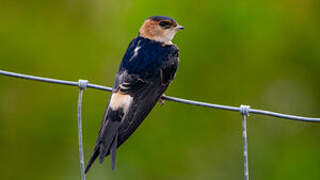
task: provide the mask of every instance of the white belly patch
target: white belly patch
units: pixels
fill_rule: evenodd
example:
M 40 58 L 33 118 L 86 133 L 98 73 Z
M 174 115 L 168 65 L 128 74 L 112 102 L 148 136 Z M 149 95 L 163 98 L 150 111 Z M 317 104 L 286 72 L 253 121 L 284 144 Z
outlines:
M 112 110 L 116 110 L 120 108 L 123 108 L 124 112 L 125 113 L 126 113 L 133 99 L 130 95 L 124 94 L 122 94 L 118 92 L 117 92 L 113 94 L 112 94 L 111 98 L 110 105 L 109 105 Z

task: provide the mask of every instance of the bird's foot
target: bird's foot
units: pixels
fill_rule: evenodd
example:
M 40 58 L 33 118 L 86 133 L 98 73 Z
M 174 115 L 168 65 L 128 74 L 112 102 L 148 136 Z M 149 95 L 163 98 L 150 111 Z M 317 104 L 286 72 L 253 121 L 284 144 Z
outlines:
M 165 103 L 165 99 L 164 98 L 165 94 L 164 94 L 160 97 L 159 101 L 160 105 L 163 105 Z

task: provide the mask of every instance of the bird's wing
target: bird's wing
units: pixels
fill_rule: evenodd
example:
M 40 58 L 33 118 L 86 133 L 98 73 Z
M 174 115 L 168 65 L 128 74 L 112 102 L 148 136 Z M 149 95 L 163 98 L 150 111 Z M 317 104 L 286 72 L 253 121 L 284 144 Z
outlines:
M 106 110 L 100 129 L 98 135 L 95 147 L 92 155 L 89 161 L 87 166 L 86 171 L 88 171 L 90 167 L 97 157 L 99 156 L 100 162 L 101 164 L 103 162 L 104 158 L 107 154 L 111 153 L 112 157 L 112 165 L 114 169 L 114 161 L 115 157 L 116 149 L 118 145 L 118 130 L 123 122 L 123 118 L 129 114 L 127 113 L 131 108 L 131 104 L 133 101 L 133 94 L 135 94 L 137 90 L 145 86 L 145 83 L 139 80 L 135 77 L 129 74 L 125 71 L 119 72 L 116 78 L 114 87 L 113 92 L 110 99 L 108 107 Z
M 148 58 L 147 55 L 140 56 L 134 53 L 132 53 L 139 42 L 131 42 L 125 55 L 114 83 L 113 92 L 110 99 L 109 104 L 104 116 L 99 132 L 96 144 L 92 155 L 86 168 L 86 173 L 99 155 L 100 163 L 102 163 L 105 157 L 110 153 L 111 157 L 112 169 L 114 168 L 116 151 L 116 148 L 122 144 L 136 129 L 149 113 L 167 88 L 175 73 L 177 64 L 169 67 L 165 66 L 163 68 L 159 67 L 152 69 L 152 73 L 146 73 L 147 70 L 136 70 L 142 66 L 137 66 L 137 63 L 144 63 L 143 58 Z M 166 81 L 164 84 L 162 80 Z

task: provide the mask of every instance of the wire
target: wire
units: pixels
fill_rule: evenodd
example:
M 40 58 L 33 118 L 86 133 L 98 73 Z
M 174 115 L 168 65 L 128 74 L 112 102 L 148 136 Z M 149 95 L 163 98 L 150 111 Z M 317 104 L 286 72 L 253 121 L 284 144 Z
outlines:
M 19 78 L 32 80 L 45 82 L 50 83 L 60 84 L 74 86 L 79 86 L 78 82 L 62 80 L 54 79 L 50 78 L 46 78 L 35 76 L 16 73 L 0 70 L 0 75 L 2 75 Z M 176 102 L 187 104 L 212 108 L 225 110 L 232 111 L 236 111 L 240 112 L 240 107 L 238 107 L 223 105 L 209 103 L 190 100 L 174 97 L 167 96 L 163 96 L 163 99 Z M 298 116 L 279 113 L 264 110 L 256 109 L 249 108 L 248 110 L 250 114 L 257 114 L 270 116 L 287 119 L 295 120 L 299 121 L 316 122 L 320 122 L 320 118 L 315 118 Z M 88 83 L 87 87 L 90 88 L 101 90 L 103 90 L 111 92 L 113 88 L 90 83 Z
M 242 116 L 242 128 L 243 146 L 243 154 L 244 172 L 244 176 L 245 180 L 249 180 L 249 175 L 248 158 L 248 153 L 247 146 L 248 142 L 247 137 L 247 116 L 249 116 L 249 114 L 250 106 L 245 105 L 241 105 L 240 108 L 240 112 Z
M 316 118 L 306 117 L 291 115 L 269 111 L 257 109 L 253 109 L 246 105 L 242 105 L 238 107 L 208 103 L 174 97 L 167 96 L 163 96 L 162 99 L 175 102 L 193 105 L 224 110 L 240 112 L 242 116 L 242 126 L 243 148 L 244 176 L 245 180 L 249 180 L 248 156 L 247 145 L 247 117 L 250 114 L 257 114 L 276 117 L 286 119 L 309 122 L 320 122 L 320 118 Z M 60 84 L 79 87 L 78 106 L 78 110 L 77 114 L 78 118 L 78 132 L 79 142 L 80 164 L 81 176 L 82 180 L 85 180 L 84 162 L 84 158 L 82 136 L 82 132 L 81 111 L 83 92 L 85 89 L 90 88 L 112 92 L 112 88 L 95 84 L 88 83 L 88 80 L 79 80 L 78 82 L 62 80 L 41 77 L 11 72 L 0 70 L 0 75 L 8 76 L 12 77 L 25 79 L 38 81 L 50 83 Z
M 79 80 L 79 89 L 78 102 L 78 106 L 77 110 L 78 110 L 77 114 L 78 116 L 78 133 L 79 147 L 80 163 L 81 179 L 83 180 L 87 179 L 85 177 L 85 168 L 84 155 L 83 146 L 82 129 L 82 120 L 81 116 L 82 112 L 81 113 L 82 105 L 83 91 L 86 90 L 86 86 L 85 85 L 89 82 L 84 80 Z

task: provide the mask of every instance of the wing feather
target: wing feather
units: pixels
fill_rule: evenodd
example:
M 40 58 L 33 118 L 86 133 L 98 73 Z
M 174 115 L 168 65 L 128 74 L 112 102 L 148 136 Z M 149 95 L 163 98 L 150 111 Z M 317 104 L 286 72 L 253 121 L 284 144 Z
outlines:
M 86 168 L 86 174 L 97 157 L 99 156 L 100 164 L 108 154 L 111 154 L 111 160 L 112 170 L 115 166 L 116 150 L 136 129 L 150 112 L 166 89 L 174 77 L 178 63 L 178 50 L 176 46 L 165 47 L 159 43 L 140 37 L 138 37 L 130 43 L 122 61 L 114 83 L 113 92 L 99 131 L 97 141 L 94 150 Z M 133 99 L 125 110 L 120 108 L 118 109 L 114 109 L 110 108 L 114 93 L 118 93 L 128 95 Z M 135 52 L 138 47 L 139 53 Z

